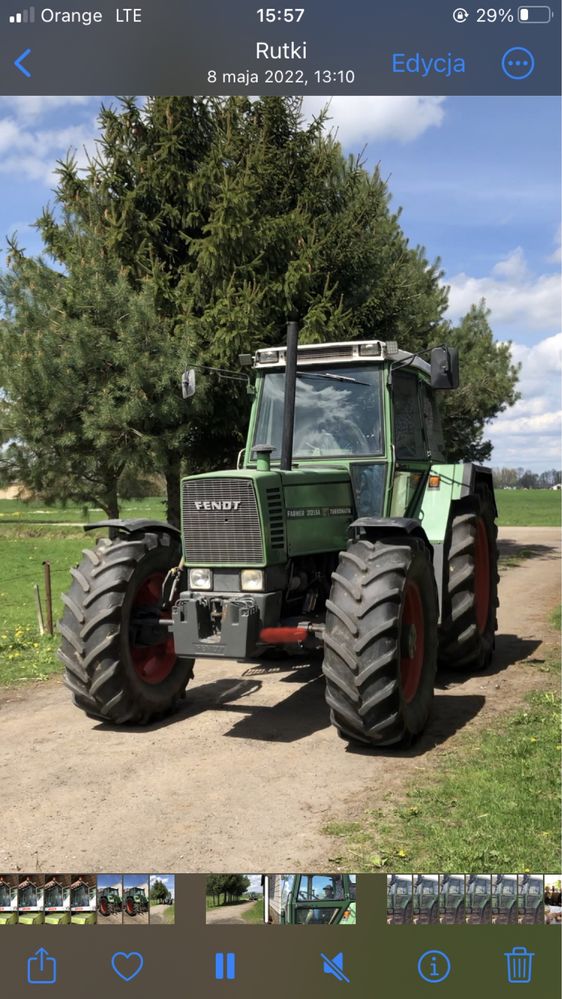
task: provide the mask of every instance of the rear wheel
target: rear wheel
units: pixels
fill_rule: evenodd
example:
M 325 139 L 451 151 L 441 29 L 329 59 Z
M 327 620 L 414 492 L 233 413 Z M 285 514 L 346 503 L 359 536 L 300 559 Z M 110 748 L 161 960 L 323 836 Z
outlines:
M 486 485 L 478 485 L 475 497 L 453 516 L 447 539 L 447 581 L 443 602 L 443 621 L 440 632 L 439 661 L 445 668 L 463 670 L 482 670 L 489 665 L 493 653 L 495 632 L 497 628 L 496 611 L 498 605 L 497 586 L 499 578 L 497 571 L 497 531 L 491 490 Z
M 106 916 L 110 916 L 110 906 L 107 897 L 101 896 L 99 904 L 99 910 L 101 915 Z
M 62 641 L 58 654 L 65 666 L 65 681 L 73 694 L 75 703 L 91 716 L 115 723 L 146 723 L 173 710 L 193 673 L 193 659 L 177 658 L 169 631 L 157 622 L 170 614 L 163 607 L 161 593 L 166 573 L 181 560 L 178 541 L 168 532 L 140 533 L 111 539 L 99 538 L 95 550 L 85 549 L 83 562 L 72 571 L 73 582 L 69 592 L 63 596 L 65 611 L 59 626 Z
M 137 906 L 133 898 L 128 898 L 126 901 L 126 913 L 130 916 L 136 916 L 137 912 Z
M 326 681 L 326 698 L 331 711 L 331 720 L 343 738 L 377 746 L 409 742 L 423 730 L 428 718 L 433 697 L 437 650 L 437 597 L 433 569 L 427 548 L 420 539 L 400 535 L 375 541 L 361 540 L 353 542 L 341 555 L 327 604 L 323 670 Z

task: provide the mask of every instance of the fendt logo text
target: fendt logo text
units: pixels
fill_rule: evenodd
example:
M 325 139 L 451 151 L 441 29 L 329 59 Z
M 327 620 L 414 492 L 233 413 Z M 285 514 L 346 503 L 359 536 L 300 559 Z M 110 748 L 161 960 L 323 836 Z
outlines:
M 241 505 L 241 501 L 222 500 L 224 501 L 194 501 L 194 505 L 197 510 L 237 511 Z

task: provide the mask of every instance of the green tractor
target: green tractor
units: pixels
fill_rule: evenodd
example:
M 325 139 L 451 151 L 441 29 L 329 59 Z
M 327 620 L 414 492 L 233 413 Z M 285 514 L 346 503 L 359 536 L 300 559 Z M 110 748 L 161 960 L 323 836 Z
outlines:
M 463 924 L 465 921 L 465 882 L 464 875 L 460 874 L 442 875 L 440 884 L 439 903 L 439 918 L 441 923 L 454 925 Z
M 542 876 L 526 874 L 520 877 L 518 897 L 518 922 L 525 925 L 544 924 L 544 884 Z
M 122 912 L 122 899 L 118 889 L 111 887 L 103 888 L 98 897 L 98 910 L 101 915 L 105 917 Z
M 354 925 L 356 921 L 356 875 L 340 874 L 324 875 L 298 874 L 296 875 L 274 875 L 269 878 L 269 920 L 274 923 L 304 925 Z
M 181 530 L 153 520 L 109 520 L 86 526 L 109 531 L 72 571 L 73 581 L 65 600 L 59 653 L 75 703 L 89 715 L 112 723 L 145 724 L 175 709 L 192 675 L 195 660 L 218 659 L 249 661 L 275 649 L 308 654 L 321 649 L 331 721 L 342 738 L 375 747 L 408 743 L 424 730 L 431 708 L 438 661 L 452 671 L 483 670 L 492 658 L 496 625 L 497 588 L 496 509 L 490 469 L 472 464 L 449 464 L 445 458 L 438 403 L 439 391 L 458 387 L 458 354 L 453 348 L 435 347 L 429 361 L 378 340 L 297 346 L 297 324 L 289 323 L 286 346 L 241 356 L 241 363 L 253 365 L 254 379 L 240 373 L 254 398 L 246 446 L 235 469 L 185 477 L 181 484 Z M 183 375 L 184 396 L 194 395 L 195 369 Z
M 134 886 L 124 890 L 123 905 L 125 913 L 130 916 L 137 916 L 148 912 L 149 905 L 147 897 L 143 888 L 138 886 Z
M 466 887 L 466 922 L 474 924 L 491 924 L 491 877 L 488 875 L 469 875 Z
M 518 904 L 517 903 L 517 875 L 497 875 L 492 877 L 492 890 L 491 901 L 492 923 L 502 925 L 513 925 L 517 923 Z
M 411 924 L 413 920 L 413 898 L 412 894 L 413 888 L 411 876 L 403 876 L 392 874 L 387 877 L 387 922 L 394 925 L 398 925 Z
M 413 892 L 413 922 L 420 925 L 429 924 L 435 924 L 439 922 L 439 880 L 437 875 L 419 875 L 415 877 Z

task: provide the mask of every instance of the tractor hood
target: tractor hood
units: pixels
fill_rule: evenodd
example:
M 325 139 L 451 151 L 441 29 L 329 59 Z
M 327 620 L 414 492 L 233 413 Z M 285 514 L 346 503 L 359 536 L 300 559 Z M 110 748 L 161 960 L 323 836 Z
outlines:
M 182 482 L 182 530 L 185 562 L 188 566 L 233 567 L 262 567 L 286 562 L 292 556 L 339 550 L 345 547 L 348 527 L 357 512 L 352 485 L 353 472 L 347 463 L 342 465 L 293 468 L 290 472 L 273 468 L 268 471 L 241 470 L 186 477 Z M 381 480 L 384 484 L 384 468 L 381 464 Z

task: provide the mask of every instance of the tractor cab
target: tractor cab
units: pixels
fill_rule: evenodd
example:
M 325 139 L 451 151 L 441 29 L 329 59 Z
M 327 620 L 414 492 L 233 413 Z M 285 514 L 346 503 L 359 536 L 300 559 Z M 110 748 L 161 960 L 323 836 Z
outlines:
M 413 901 L 413 914 L 414 922 L 420 924 L 432 924 L 438 922 L 439 890 L 439 883 L 437 875 L 418 875 L 414 884 Z
M 270 883 L 270 912 L 277 914 L 272 921 L 300 925 L 317 925 L 334 924 L 347 925 L 354 924 L 356 920 L 356 875 L 339 874 L 329 875 L 307 875 L 286 875 L 274 876 Z
M 440 921 L 445 924 L 459 924 L 464 922 L 465 916 L 465 882 L 464 875 L 460 874 L 455 875 L 451 874 L 442 876 L 440 888 L 439 903 Z
M 513 924 L 517 922 L 518 901 L 517 898 L 517 875 L 497 875 L 492 880 L 492 894 L 491 898 L 492 914 L 492 922 L 499 924 Z
M 387 876 L 387 921 L 394 924 L 411 923 L 413 902 L 412 897 L 412 880 L 411 876 L 393 875 Z

